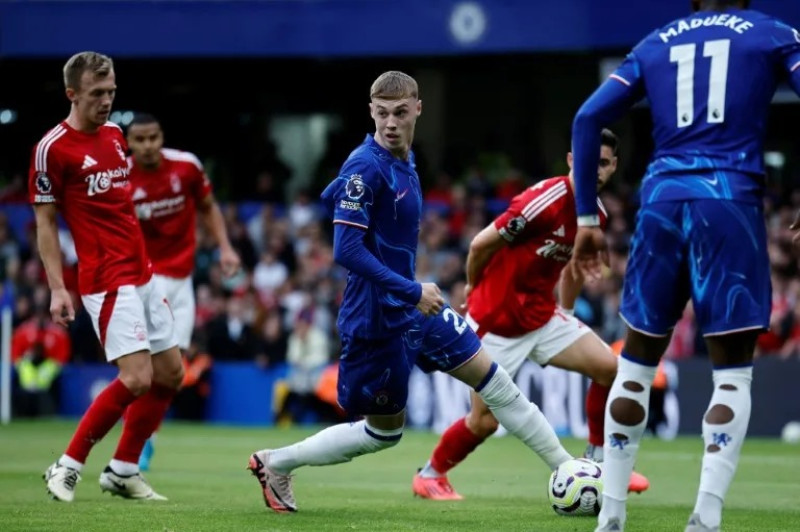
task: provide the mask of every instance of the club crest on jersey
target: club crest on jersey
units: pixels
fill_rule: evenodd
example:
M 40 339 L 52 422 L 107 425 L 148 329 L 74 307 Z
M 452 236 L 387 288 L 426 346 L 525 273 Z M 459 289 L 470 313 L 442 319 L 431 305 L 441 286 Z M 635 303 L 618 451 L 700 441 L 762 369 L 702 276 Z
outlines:
M 172 190 L 175 193 L 179 193 L 181 189 L 181 183 L 180 179 L 178 175 L 174 173 L 173 172 L 170 176 L 170 182 Z
M 35 184 L 37 191 L 43 194 L 49 194 L 52 190 L 52 184 L 48 176 L 43 172 L 38 172 L 36 175 Z
M 348 197 L 353 200 L 357 200 L 361 199 L 364 195 L 366 187 L 364 183 L 361 175 L 357 174 L 352 174 L 349 179 L 346 185 L 345 191 Z

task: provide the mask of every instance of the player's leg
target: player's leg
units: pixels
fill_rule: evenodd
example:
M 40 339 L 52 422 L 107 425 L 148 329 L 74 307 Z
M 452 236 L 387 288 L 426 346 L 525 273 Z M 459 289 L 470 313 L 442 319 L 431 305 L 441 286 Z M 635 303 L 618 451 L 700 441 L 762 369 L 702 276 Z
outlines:
M 445 307 L 439 315 L 427 319 L 427 327 L 418 364 L 425 372 L 437 369 L 446 372 L 473 388 L 475 392 L 488 407 L 496 419 L 512 434 L 521 440 L 544 460 L 552 470 L 571 457 L 561 445 L 555 433 L 538 407 L 525 397 L 502 366 L 492 360 L 474 331 L 467 325 L 466 321 L 449 307 Z
M 683 222 L 684 210 L 681 202 L 663 202 L 643 206 L 637 215 L 637 223 L 626 273 L 620 313 L 628 325 L 626 342 L 619 360 L 617 374 L 608 396 L 605 421 L 603 505 L 598 520 L 598 531 L 623 530 L 626 518 L 626 505 L 629 481 L 647 420 L 650 388 L 660 359 L 669 342 L 671 330 L 681 313 L 688 298 L 688 271 L 686 265 L 686 242 L 688 238 Z
M 616 357 L 601 339 L 575 317 L 556 311 L 551 319 L 540 330 L 540 341 L 535 353 L 535 361 L 543 365 L 549 365 L 582 374 L 592 379 L 586 398 L 586 412 L 589 431 L 589 444 L 585 456 L 602 463 L 602 449 L 604 441 L 604 424 L 605 408 L 609 391 L 617 370 L 617 362 Z
M 251 454 L 248 467 L 261 484 L 265 505 L 279 513 L 296 511 L 296 505 L 292 490 L 290 473 L 301 466 L 322 466 L 347 462 L 358 456 L 377 452 L 396 445 L 402 437 L 408 388 L 408 379 L 417 353 L 411 345 L 418 341 L 408 337 L 419 331 L 413 331 L 386 339 L 364 340 L 342 337 L 342 354 L 339 367 L 339 403 L 350 414 L 363 413 L 366 417 L 362 421 L 331 426 L 297 443 L 277 449 L 264 449 Z
M 119 370 L 118 377 L 107 386 L 94 400 L 82 418 L 65 452 L 45 473 L 48 490 L 55 499 L 68 502 L 73 500 L 75 485 L 80 479 L 80 472 L 93 446 L 104 437 L 122 416 L 126 409 L 138 397 L 146 393 L 151 386 L 152 370 L 150 362 L 149 344 L 146 337 L 139 337 L 129 319 L 131 313 L 141 312 L 141 304 L 136 296 L 134 286 L 123 286 L 113 291 L 85 296 L 81 299 L 91 318 L 95 331 L 103 346 L 108 361 L 117 365 Z
M 704 453 L 697 499 L 686 530 L 690 532 L 717 530 L 721 523 L 723 502 L 737 468 L 740 453 L 747 431 L 751 409 L 752 359 L 757 335 L 768 326 L 771 304 L 770 267 L 766 247 L 766 234 L 761 206 L 728 201 L 702 201 L 693 206 L 694 217 L 699 220 L 711 220 L 692 243 L 691 254 L 704 259 L 692 261 L 692 277 L 706 282 L 705 290 L 694 290 L 693 297 L 698 324 L 704 333 L 712 365 L 714 390 L 702 424 Z
M 448 307 L 438 316 L 429 321 L 427 335 L 423 343 L 423 350 L 418 364 L 427 371 L 439 370 L 449 372 L 472 359 L 480 345 L 491 354 L 493 359 L 511 375 L 516 374 L 536 343 L 538 335 L 534 332 L 515 338 L 505 338 L 486 333 L 479 344 L 471 329 L 467 334 L 467 324 L 473 325 L 469 316 L 463 319 Z M 447 472 L 461 462 L 484 441 L 497 430 L 498 421 L 478 393 L 473 390 L 471 394 L 471 409 L 467 416 L 454 422 L 443 434 L 429 461 L 413 478 L 412 487 L 415 494 L 425 498 L 440 500 L 458 500 L 462 498 L 453 488 L 446 476 Z
M 140 473 L 138 463 L 145 442 L 160 424 L 181 384 L 183 377 L 183 363 L 174 338 L 173 317 L 167 300 L 156 281 L 151 281 L 135 289 L 144 311 L 140 323 L 144 324 L 153 354 L 150 360 L 152 369 L 152 384 L 149 390 L 130 405 L 125 416 L 122 433 L 112 461 L 100 476 L 101 487 L 115 495 L 134 499 L 165 500 L 149 486 Z
M 157 275 L 153 275 L 153 281 L 160 286 L 167 299 L 174 318 L 174 335 L 182 354 L 189 348 L 194 327 L 195 309 L 195 304 L 192 281 L 191 277 L 176 279 Z M 152 434 L 146 441 L 138 462 L 140 471 L 146 471 L 150 469 L 151 460 L 155 450 L 155 441 L 158 428 L 157 426 Z
M 412 490 L 418 496 L 435 500 L 459 500 L 464 498 L 455 491 L 447 478 L 448 471 L 460 463 L 483 442 L 497 430 L 499 424 L 491 411 L 473 389 L 470 393 L 471 409 L 466 416 L 455 421 L 442 435 L 428 462 L 419 471 L 414 477 L 412 484 Z

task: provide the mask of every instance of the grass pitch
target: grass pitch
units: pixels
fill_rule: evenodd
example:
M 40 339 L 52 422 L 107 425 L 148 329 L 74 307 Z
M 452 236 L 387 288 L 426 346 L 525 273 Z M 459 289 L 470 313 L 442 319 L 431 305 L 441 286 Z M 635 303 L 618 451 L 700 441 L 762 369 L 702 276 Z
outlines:
M 244 469 L 252 450 L 288 444 L 312 433 L 315 429 L 256 429 L 168 423 L 160 431 L 151 470 L 147 476 L 157 491 L 170 498 L 166 503 L 129 501 L 101 494 L 97 479 L 119 436 L 119 426 L 94 449 L 77 488 L 76 500 L 69 505 L 47 499 L 41 472 L 62 452 L 77 422 L 59 421 L 18 421 L 0 429 L 0 531 L 38 531 L 79 532 L 312 531 L 594 531 L 595 519 L 557 516 L 548 506 L 546 495 L 548 472 L 540 460 L 512 437 L 492 438 L 449 475 L 456 489 L 467 498 L 459 502 L 435 502 L 413 498 L 410 485 L 413 472 L 426 461 L 438 438 L 432 433 L 407 431 L 398 447 L 336 466 L 305 468 L 296 471 L 295 490 L 299 513 L 279 516 L 265 509 L 256 480 Z M 749 440 L 745 445 L 737 477 L 729 494 L 722 528 L 727 532 L 800 531 L 800 448 L 772 440 Z M 627 532 L 682 531 L 694 503 L 702 445 L 699 437 L 668 442 L 645 440 L 641 447 L 637 469 L 651 479 L 651 490 L 629 498 Z M 569 439 L 564 442 L 570 451 L 579 455 L 585 443 Z

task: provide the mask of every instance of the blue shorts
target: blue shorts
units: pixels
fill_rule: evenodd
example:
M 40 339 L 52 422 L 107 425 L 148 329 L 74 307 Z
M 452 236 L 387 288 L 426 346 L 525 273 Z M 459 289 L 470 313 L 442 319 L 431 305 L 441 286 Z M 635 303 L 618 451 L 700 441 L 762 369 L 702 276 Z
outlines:
M 411 370 L 415 364 L 425 371 L 451 371 L 464 364 L 478 353 L 481 347 L 479 339 L 463 318 L 448 305 L 436 316 L 426 318 L 422 316 L 406 331 L 389 337 L 377 339 L 364 339 L 343 335 L 338 380 L 338 403 L 351 415 L 386 415 L 398 413 L 405 408 L 408 392 L 408 382 Z
M 770 268 L 766 244 L 766 231 L 762 206 L 729 200 L 700 199 L 688 201 L 667 201 L 643 205 L 637 215 L 636 228 L 627 265 L 620 314 L 632 329 L 653 336 L 666 336 L 681 316 L 687 301 L 691 297 L 697 322 L 703 335 L 716 335 L 744 330 L 768 328 L 771 307 L 771 291 Z

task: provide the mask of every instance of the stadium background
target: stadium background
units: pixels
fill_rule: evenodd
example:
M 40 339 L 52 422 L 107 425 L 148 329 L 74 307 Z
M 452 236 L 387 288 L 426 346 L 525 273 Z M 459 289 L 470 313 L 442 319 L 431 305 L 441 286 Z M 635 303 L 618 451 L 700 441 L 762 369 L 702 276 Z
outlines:
M 333 362 L 337 354 L 335 319 L 345 273 L 331 262 L 330 227 L 317 208 L 316 197 L 352 148 L 373 128 L 366 107 L 370 82 L 383 70 L 402 69 L 419 80 L 424 108 L 415 143 L 427 204 L 420 245 L 419 278 L 438 282 L 457 307 L 463 287 L 463 262 L 469 241 L 520 189 L 545 177 L 565 173 L 571 119 L 580 104 L 644 33 L 687 12 L 689 1 L 655 2 L 568 0 L 554 2 L 517 0 L 472 2 L 414 0 L 403 4 L 369 0 L 203 2 L 202 1 L 12 2 L 0 4 L 0 178 L 0 271 L 6 296 L 13 295 L 14 326 L 26 323 L 46 296 L 43 271 L 30 239 L 32 214 L 24 199 L 30 149 L 43 132 L 68 113 L 59 70 L 68 56 L 86 48 L 108 53 L 115 59 L 119 88 L 113 118 L 124 126 L 135 111 L 152 112 L 162 121 L 168 146 L 195 152 L 203 161 L 224 207 L 229 232 L 245 263 L 245 274 L 231 281 L 222 280 L 208 236 L 199 230 L 196 274 L 198 347 L 213 358 L 206 420 L 261 425 L 274 423 L 273 388 L 286 374 L 285 353 L 299 320 L 310 318 Z M 774 289 L 773 330 L 761 338 L 754 393 L 753 434 L 775 435 L 788 420 L 800 419 L 800 404 L 783 400 L 800 376 L 800 296 L 797 254 L 790 248 L 787 227 L 800 204 L 798 146 L 794 125 L 800 117 L 800 100 L 782 88 L 775 100 L 767 141 L 770 188 L 767 207 Z M 606 279 L 586 290 L 576 311 L 609 342 L 620 338 L 624 328 L 616 314 L 629 237 L 637 204 L 636 187 L 652 149 L 647 108 L 639 107 L 612 128 L 621 136 L 620 169 L 603 198 L 611 214 L 612 269 Z M 688 309 L 669 351 L 671 379 L 666 434 L 697 432 L 710 387 L 704 350 Z M 70 360 L 56 383 L 59 414 L 77 416 L 114 370 L 106 366 L 84 313 L 69 330 Z M 528 366 L 519 381 L 561 431 L 581 435 L 583 381 L 558 372 Z M 439 429 L 465 409 L 465 391 L 443 376 L 415 376 L 411 424 Z M 761 0 L 756 7 L 796 25 L 800 24 L 800 3 L 784 0 Z M 74 257 L 65 237 L 64 264 L 74 269 Z

